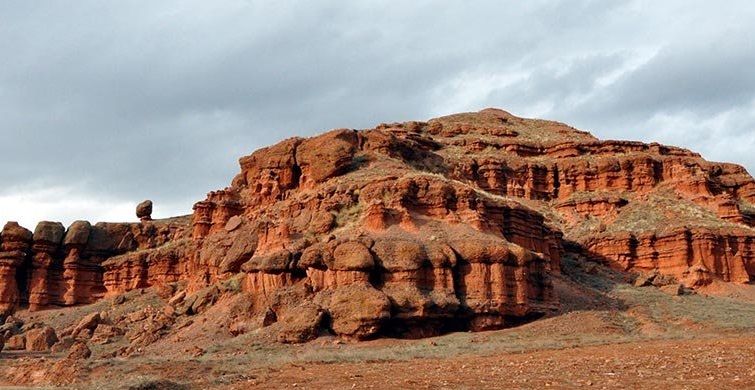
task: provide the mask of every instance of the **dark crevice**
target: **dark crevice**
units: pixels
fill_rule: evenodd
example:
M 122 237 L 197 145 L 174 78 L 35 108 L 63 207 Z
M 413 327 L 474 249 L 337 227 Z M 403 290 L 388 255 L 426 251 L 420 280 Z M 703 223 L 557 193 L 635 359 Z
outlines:
M 298 188 L 300 184 L 302 174 L 302 170 L 298 162 L 297 156 L 299 144 L 298 142 L 293 148 L 293 153 L 292 179 L 294 188 Z
M 560 184 L 559 169 L 557 164 L 553 166 L 553 190 L 552 195 L 553 199 L 558 199 L 559 194 Z

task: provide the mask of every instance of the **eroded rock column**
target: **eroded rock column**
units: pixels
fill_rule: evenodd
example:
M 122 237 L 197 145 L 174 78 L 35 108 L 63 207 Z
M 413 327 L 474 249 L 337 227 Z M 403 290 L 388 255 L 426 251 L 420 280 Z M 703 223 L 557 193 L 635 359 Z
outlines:
M 78 291 L 81 285 L 80 281 L 82 272 L 81 256 L 87 244 L 91 230 L 91 224 L 86 221 L 75 221 L 69 228 L 63 241 L 63 245 L 66 256 L 63 262 L 64 271 L 63 276 L 66 288 L 63 297 L 63 303 L 67 305 L 73 305 L 79 302 L 77 297 L 82 293 Z
M 15 222 L 8 222 L 4 227 L 0 236 L 2 240 L 0 244 L 0 316 L 3 317 L 14 313 L 17 307 L 19 299 L 19 295 L 18 284 L 16 278 L 16 270 L 23 264 L 27 257 L 32 237 L 32 232 L 20 226 Z
M 35 230 L 33 237 L 32 251 L 34 253 L 31 264 L 32 268 L 29 290 L 29 310 L 33 311 L 38 310 L 50 304 L 51 286 L 51 282 L 48 274 L 65 233 L 65 229 L 61 223 L 43 221 L 38 224 Z

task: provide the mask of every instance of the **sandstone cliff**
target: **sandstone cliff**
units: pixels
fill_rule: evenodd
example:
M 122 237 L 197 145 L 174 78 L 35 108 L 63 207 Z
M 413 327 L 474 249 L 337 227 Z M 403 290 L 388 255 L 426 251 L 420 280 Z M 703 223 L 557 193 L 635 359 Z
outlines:
M 195 204 L 193 217 L 151 221 L 146 204 L 140 205 L 140 223 L 93 225 L 78 221 L 66 230 L 61 224 L 43 222 L 32 232 L 10 222 L 2 232 L 0 259 L 0 315 L 10 314 L 20 304 L 35 310 L 47 306 L 87 303 L 129 290 L 183 281 L 189 293 L 237 277 L 242 291 L 254 299 L 250 316 L 261 318 L 260 325 L 281 322 L 293 329 L 283 341 L 300 341 L 316 336 L 314 329 L 324 329 L 341 336 L 363 338 L 384 334 L 420 336 L 456 329 L 478 330 L 504 327 L 541 316 L 559 305 L 549 276 L 560 271 L 562 256 L 578 254 L 630 272 L 659 272 L 694 287 L 718 280 L 746 283 L 755 275 L 755 182 L 741 166 L 704 161 L 698 154 L 675 147 L 624 141 L 604 141 L 560 123 L 519 118 L 500 110 L 488 109 L 477 113 L 459 114 L 423 122 L 384 124 L 368 130 L 334 130 L 312 138 L 292 138 L 240 158 L 240 172 L 227 188 L 209 193 L 206 199 Z
M 14 222 L 8 222 L 2 230 L 0 247 L 0 316 L 11 315 L 19 305 L 28 306 L 30 310 L 37 310 L 52 305 L 70 305 L 92 303 L 109 293 L 104 278 L 106 260 L 125 252 L 142 253 L 156 247 L 165 247 L 168 242 L 189 235 L 186 218 L 173 220 L 153 221 L 142 223 L 100 223 L 93 225 L 86 221 L 75 221 L 67 230 L 61 223 L 44 221 L 39 223 L 33 233 Z M 127 288 L 145 287 L 137 283 Z M 138 280 L 141 275 L 135 276 Z

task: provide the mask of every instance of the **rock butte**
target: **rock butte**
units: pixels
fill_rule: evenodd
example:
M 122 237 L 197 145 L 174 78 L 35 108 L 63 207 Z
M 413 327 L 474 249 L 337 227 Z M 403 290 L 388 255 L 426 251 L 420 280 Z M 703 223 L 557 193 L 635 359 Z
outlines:
M 85 304 L 130 290 L 182 281 L 187 286 L 179 299 L 224 281 L 238 280 L 240 290 L 254 300 L 250 317 L 260 318 L 259 327 L 275 322 L 284 323 L 282 341 L 306 341 L 324 329 L 340 336 L 361 339 L 384 335 L 419 337 L 451 330 L 481 330 L 505 327 L 536 318 L 559 306 L 549 275 L 560 272 L 562 255 L 581 255 L 628 272 L 659 273 L 678 280 L 691 289 L 718 280 L 748 284 L 755 274 L 755 182 L 742 166 L 704 161 L 697 153 L 675 147 L 624 141 L 601 141 L 586 133 L 556 122 L 518 118 L 502 110 L 488 109 L 475 113 L 458 114 L 422 122 L 383 124 L 368 130 L 334 130 L 312 138 L 291 138 L 240 159 L 241 171 L 228 187 L 195 204 L 193 216 L 151 221 L 147 204 L 140 205 L 140 223 L 73 223 L 67 230 L 59 223 L 41 222 L 33 233 L 13 223 L 5 224 L 0 241 L 0 315 L 8 316 L 21 305 L 36 310 L 55 305 Z M 212 302 L 206 293 L 199 300 Z

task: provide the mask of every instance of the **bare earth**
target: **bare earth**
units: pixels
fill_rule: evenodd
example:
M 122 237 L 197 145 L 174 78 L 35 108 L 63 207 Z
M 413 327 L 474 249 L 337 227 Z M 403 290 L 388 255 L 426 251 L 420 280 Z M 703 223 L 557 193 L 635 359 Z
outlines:
M 128 339 L 92 346 L 93 358 L 71 362 L 64 354 L 3 351 L 0 355 L 0 389 L 14 386 L 107 389 L 282 389 L 513 389 L 628 388 L 700 389 L 755 388 L 755 287 L 721 283 L 695 295 L 670 296 L 653 287 L 635 287 L 620 280 L 626 276 L 600 266 L 574 261 L 564 268 L 570 271 L 554 281 L 562 303 L 561 309 L 544 318 L 516 328 L 478 333 L 457 332 L 438 337 L 417 340 L 383 339 L 365 342 L 352 342 L 325 335 L 312 342 L 298 345 L 279 344 L 264 330 L 233 337 L 214 320 L 223 315 L 238 297 L 226 296 L 208 312 L 192 317 L 168 335 L 131 356 L 112 356 Z M 149 290 L 131 292 L 120 306 L 107 301 L 83 307 L 19 313 L 25 321 L 42 321 L 58 328 L 81 317 L 85 310 L 110 310 L 115 314 L 163 304 L 157 294 Z
M 539 389 L 543 388 L 564 389 L 593 387 L 599 389 L 632 388 L 696 389 L 755 388 L 755 369 L 752 365 L 755 354 L 754 335 L 745 335 L 730 338 L 637 342 L 621 344 L 519 353 L 498 353 L 482 356 L 465 355 L 448 359 L 415 359 L 399 362 L 374 362 L 339 364 L 291 364 L 252 372 L 253 378 L 244 383 L 226 387 L 230 389 L 257 388 L 271 389 L 286 388 L 321 389 L 386 389 L 390 388 L 411 389 L 495 389 L 506 388 Z

